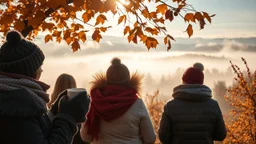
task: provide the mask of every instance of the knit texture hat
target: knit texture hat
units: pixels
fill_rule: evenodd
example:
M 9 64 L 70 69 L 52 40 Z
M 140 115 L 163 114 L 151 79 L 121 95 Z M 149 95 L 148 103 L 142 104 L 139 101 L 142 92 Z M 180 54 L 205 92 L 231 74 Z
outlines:
M 183 75 L 182 79 L 184 83 L 189 84 L 203 84 L 204 82 L 204 72 L 203 74 L 204 66 L 200 63 L 195 63 L 193 66 L 193 67 L 188 68 Z
M 45 57 L 43 53 L 38 46 L 22 37 L 22 35 L 17 31 L 10 31 L 9 33 L 8 31 L 6 38 L 6 42 L 1 46 L 0 53 L 0 71 L 10 73 L 25 75 L 26 76 L 33 77 L 36 72 L 42 64 L 44 60 Z
M 127 82 L 130 80 L 130 73 L 128 68 L 123 64 L 122 64 L 120 59 L 118 58 L 113 58 L 111 62 L 111 64 L 107 70 L 106 75 L 107 81 L 114 84 L 119 84 Z

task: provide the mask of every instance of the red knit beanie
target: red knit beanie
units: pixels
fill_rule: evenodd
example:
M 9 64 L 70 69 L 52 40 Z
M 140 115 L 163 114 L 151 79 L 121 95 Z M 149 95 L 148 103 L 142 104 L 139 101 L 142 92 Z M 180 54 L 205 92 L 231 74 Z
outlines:
M 184 83 L 189 84 L 203 84 L 204 82 L 204 73 L 203 75 L 204 66 L 200 63 L 195 63 L 193 66 L 193 67 L 188 68 L 183 75 L 182 79 Z

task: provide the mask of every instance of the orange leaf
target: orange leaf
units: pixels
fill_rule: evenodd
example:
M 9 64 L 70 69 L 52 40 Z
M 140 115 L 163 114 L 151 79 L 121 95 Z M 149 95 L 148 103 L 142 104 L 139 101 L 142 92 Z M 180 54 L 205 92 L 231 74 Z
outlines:
M 186 31 L 190 38 L 193 34 L 193 28 L 191 24 L 189 24 Z
M 73 40 L 69 37 L 66 39 L 65 40 L 68 45 L 70 45 L 70 44 L 72 41 Z
M 210 24 L 211 22 L 211 18 L 208 13 L 204 12 L 203 13 L 204 18 L 206 18 L 209 22 Z
M 123 33 L 124 33 L 125 36 L 129 31 L 130 33 L 130 27 L 128 26 L 126 26 Z
M 130 43 L 133 39 L 135 35 L 133 33 L 129 35 L 128 38 L 128 42 Z
M 205 24 L 206 24 L 204 19 L 202 19 L 198 22 L 200 22 L 200 29 L 204 29 Z
M 87 11 L 83 13 L 82 17 L 85 23 L 87 23 L 93 16 L 94 18 L 94 12 L 91 10 L 87 10 Z
M 159 31 L 157 29 L 149 27 L 146 27 L 145 30 L 146 31 L 152 34 L 153 35 L 158 35 Z
M 176 41 L 172 36 L 168 34 L 167 37 L 168 37 L 174 41 Z
M 97 42 L 101 41 L 99 40 L 102 39 L 102 37 L 99 30 L 95 30 L 92 36 L 92 39 Z
M 23 30 L 25 26 L 24 22 L 20 21 L 19 21 L 15 23 L 14 28 L 19 31 Z
M 162 15 L 164 15 L 168 8 L 166 4 L 161 4 L 156 7 L 157 8 L 156 13 L 162 13 Z
M 150 12 L 150 16 L 153 18 L 157 18 L 157 13 L 155 12 Z
M 79 48 L 80 50 L 80 45 L 76 39 L 71 45 L 73 52 L 76 52 Z
M 69 30 L 65 30 L 67 31 L 64 31 L 64 37 L 63 37 L 65 40 L 69 38 L 70 38 L 70 34 L 71 34 Z
M 151 37 L 148 37 L 146 41 L 146 42 L 145 46 L 146 45 L 149 51 L 150 48 L 156 48 L 156 47 L 159 43 L 158 42 L 155 38 Z
M 118 20 L 118 24 L 120 24 L 123 20 L 125 24 L 126 22 L 126 15 L 122 15 L 124 16 L 120 16 Z
M 164 39 L 164 44 L 167 44 L 168 43 L 168 39 L 167 35 Z
M 45 43 L 46 43 L 51 40 L 52 42 L 52 36 L 48 34 L 47 36 L 46 34 L 44 41 L 45 39 Z
M 184 18 L 185 22 L 189 22 L 190 21 L 195 22 L 195 18 L 193 13 L 187 13 Z
M 101 23 L 102 24 L 104 24 L 107 19 L 105 15 L 101 14 L 96 18 L 96 22 L 95 25 L 97 25 Z
M 168 52 L 171 48 L 171 42 L 172 41 L 168 40 L 168 45 L 167 50 Z
M 86 41 L 86 37 L 85 32 L 81 31 L 77 34 L 79 34 L 78 36 L 84 43 Z
M 79 7 L 83 5 L 85 1 L 86 0 L 73 0 L 74 5 L 75 7 Z
M 201 13 L 200 12 L 196 12 L 194 16 L 194 18 L 200 22 L 201 19 L 203 19 L 203 17 Z
M 63 38 L 59 36 L 59 37 L 56 38 L 56 40 L 59 44 L 60 43 L 62 39 Z

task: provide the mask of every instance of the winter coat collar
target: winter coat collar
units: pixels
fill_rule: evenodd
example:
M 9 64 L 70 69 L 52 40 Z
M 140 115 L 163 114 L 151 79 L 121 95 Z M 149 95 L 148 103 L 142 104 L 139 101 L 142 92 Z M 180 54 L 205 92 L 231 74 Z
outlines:
M 204 101 L 210 99 L 212 96 L 212 92 L 210 88 L 204 85 L 196 84 L 182 84 L 184 85 L 180 85 L 174 88 L 173 93 L 173 97 L 179 99 L 189 101 Z

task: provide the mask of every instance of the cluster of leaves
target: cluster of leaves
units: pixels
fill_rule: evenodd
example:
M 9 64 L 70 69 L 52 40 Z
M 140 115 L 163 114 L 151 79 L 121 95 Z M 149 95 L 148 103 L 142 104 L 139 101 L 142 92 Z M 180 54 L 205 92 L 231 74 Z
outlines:
M 158 131 L 160 124 L 161 117 L 163 112 L 163 108 L 165 103 L 159 99 L 159 90 L 157 90 L 153 95 L 147 94 L 144 98 L 144 100 L 147 106 L 148 111 L 152 121 L 156 135 L 158 132 Z M 158 144 L 160 144 L 160 141 L 157 134 L 157 139 L 155 143 Z
M 123 34 L 127 36 L 128 41 L 137 44 L 139 40 L 144 43 L 147 48 L 156 48 L 159 42 L 153 37 L 161 34 L 165 34 L 164 43 L 168 45 L 167 50 L 171 49 L 171 40 L 176 41 L 169 33 L 167 35 L 166 22 L 172 22 L 176 16 L 182 17 L 188 24 L 186 31 L 190 37 L 193 33 L 193 28 L 192 23 L 198 22 L 202 30 L 206 24 L 205 19 L 211 23 L 211 19 L 214 15 L 210 15 L 205 12 L 197 12 L 191 5 L 187 4 L 186 0 L 174 0 L 170 1 L 154 0 L 33 0 L 35 1 L 27 0 L 0 0 L 0 32 L 6 33 L 11 29 L 15 29 L 22 32 L 23 36 L 33 39 L 41 32 L 48 31 L 48 33 L 45 37 L 45 42 L 56 40 L 57 42 L 61 42 L 63 40 L 72 47 L 73 51 L 76 51 L 81 48 L 79 42 L 86 42 L 87 38 L 86 34 L 90 31 L 88 28 L 92 28 L 93 32 L 92 37 L 93 41 L 99 42 L 102 38 L 102 34 L 112 27 L 104 23 L 109 19 L 105 16 L 109 12 L 120 17 L 118 19 L 118 24 L 124 23 L 125 27 Z M 150 11 L 150 8 L 144 4 L 147 3 L 153 3 L 157 9 Z M 177 7 L 173 7 L 172 5 L 177 5 Z
M 244 74 L 238 66 L 231 63 L 231 65 L 236 75 L 235 79 L 236 83 L 234 86 L 228 89 L 228 94 L 226 98 L 230 103 L 231 107 L 231 111 L 230 113 L 231 117 L 226 120 L 226 124 L 228 132 L 228 136 L 223 143 L 242 144 L 251 144 L 256 143 L 256 71 L 252 74 L 250 70 L 245 59 L 243 57 L 242 60 L 247 68 L 247 73 L 245 76 Z

